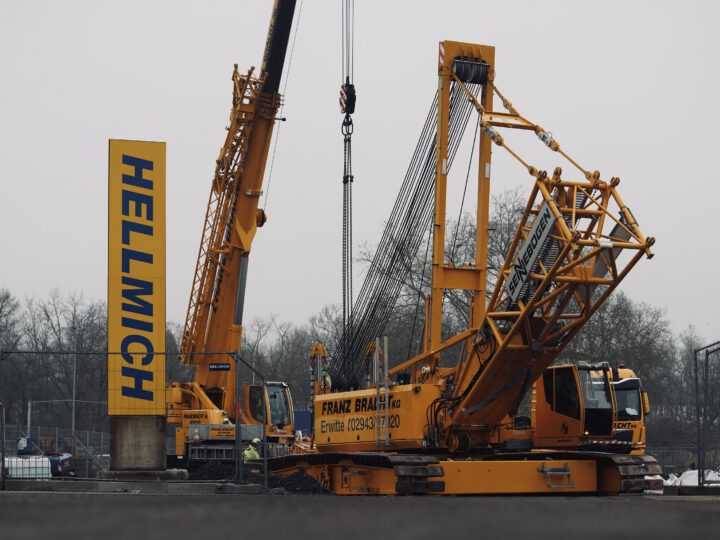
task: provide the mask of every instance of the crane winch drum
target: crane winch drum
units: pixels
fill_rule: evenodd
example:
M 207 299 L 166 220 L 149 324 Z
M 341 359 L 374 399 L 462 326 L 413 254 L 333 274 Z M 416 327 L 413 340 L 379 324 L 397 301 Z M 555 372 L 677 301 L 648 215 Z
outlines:
M 480 61 L 480 59 L 468 57 L 458 57 L 453 60 L 453 73 L 458 79 L 464 83 L 479 84 L 483 85 L 487 83 L 489 76 L 490 67 L 488 63 Z

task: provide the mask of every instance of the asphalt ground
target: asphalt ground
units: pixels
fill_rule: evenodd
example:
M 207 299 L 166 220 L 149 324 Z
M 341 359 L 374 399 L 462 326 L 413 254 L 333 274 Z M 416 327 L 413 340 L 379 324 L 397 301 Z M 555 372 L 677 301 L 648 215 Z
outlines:
M 342 497 L 327 495 L 177 495 L 0 492 L 0 538 L 17 540 L 32 539 L 90 539 L 109 540 L 117 538 L 176 540 L 183 538 L 233 540 L 240 538 L 370 540 L 379 538 L 406 539 L 484 538 L 611 539 L 720 538 L 720 497 L 675 497 L 633 496 L 606 498 L 586 497 Z

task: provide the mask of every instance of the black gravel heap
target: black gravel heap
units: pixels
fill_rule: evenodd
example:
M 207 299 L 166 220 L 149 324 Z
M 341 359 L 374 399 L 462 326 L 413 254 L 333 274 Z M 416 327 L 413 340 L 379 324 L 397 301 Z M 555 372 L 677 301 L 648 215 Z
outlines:
M 268 476 L 268 487 L 278 492 L 282 490 L 289 493 L 324 494 L 329 493 L 310 476 L 301 471 L 286 477 Z M 189 480 L 197 481 L 202 480 L 227 481 L 233 480 L 235 475 L 234 464 L 229 462 L 209 461 L 189 471 Z M 264 478 L 246 468 L 243 477 L 244 483 L 264 484 Z

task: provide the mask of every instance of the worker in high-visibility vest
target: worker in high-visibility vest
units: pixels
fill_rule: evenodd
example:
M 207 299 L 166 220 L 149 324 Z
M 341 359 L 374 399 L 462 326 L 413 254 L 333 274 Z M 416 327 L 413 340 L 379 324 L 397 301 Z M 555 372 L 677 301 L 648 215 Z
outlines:
M 252 439 L 251 443 L 247 446 L 243 452 L 243 461 L 254 460 L 259 460 L 261 457 L 258 450 L 260 445 L 260 439 L 256 437 Z

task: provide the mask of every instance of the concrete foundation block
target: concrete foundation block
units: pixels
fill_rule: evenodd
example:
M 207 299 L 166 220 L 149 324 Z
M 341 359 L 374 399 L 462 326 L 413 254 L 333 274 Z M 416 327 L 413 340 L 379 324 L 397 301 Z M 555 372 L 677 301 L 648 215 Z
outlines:
M 186 481 L 188 478 L 188 471 L 183 469 L 169 469 L 165 470 L 107 470 L 99 472 L 98 477 L 101 480 L 126 481 L 157 482 L 178 481 Z
M 161 482 L 133 482 L 111 481 L 98 481 L 98 486 L 97 491 L 100 493 L 150 493 L 155 494 L 162 493 L 166 493 L 165 483 Z
M 73 493 L 116 493 L 139 494 L 177 494 L 200 495 L 216 495 L 220 494 L 233 495 L 243 494 L 247 495 L 267 493 L 268 489 L 261 485 L 255 484 L 249 484 L 237 485 L 228 483 L 210 482 L 196 482 L 144 480 L 124 481 L 115 479 L 111 480 L 76 481 L 72 480 L 44 480 L 22 479 L 6 479 L 6 487 L 8 491 L 27 491 L 34 492 L 43 491 Z
M 160 471 L 166 468 L 166 450 L 165 441 L 166 421 L 165 417 L 151 416 L 110 416 L 111 444 L 111 457 L 110 470 L 115 471 Z

